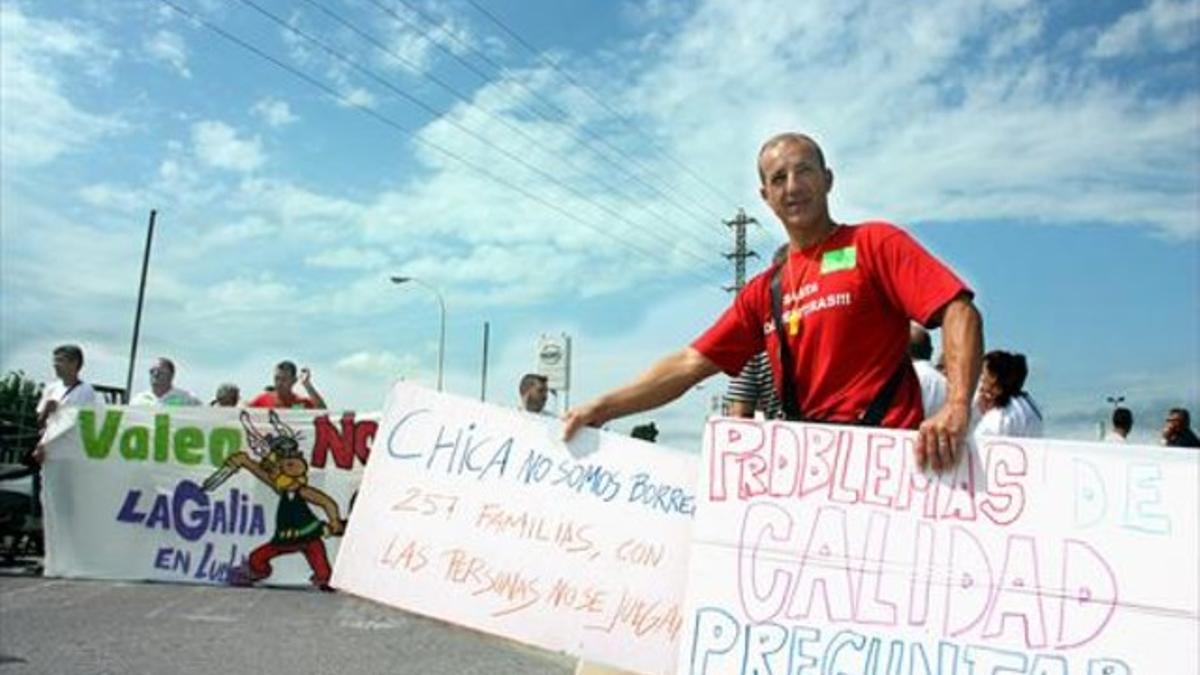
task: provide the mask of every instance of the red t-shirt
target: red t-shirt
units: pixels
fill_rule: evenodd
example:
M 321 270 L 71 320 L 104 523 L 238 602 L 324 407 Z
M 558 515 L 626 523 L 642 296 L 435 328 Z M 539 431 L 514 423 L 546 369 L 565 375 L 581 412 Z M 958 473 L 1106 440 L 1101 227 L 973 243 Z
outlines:
M 310 399 L 302 397 L 294 397 L 290 405 L 286 406 L 281 402 L 275 391 L 264 391 L 251 400 L 248 405 L 255 408 L 289 408 L 294 409 L 298 408 L 311 409 L 315 409 L 315 403 Z
M 852 422 L 857 420 L 900 365 L 910 363 L 907 351 L 910 318 L 923 324 L 960 293 L 972 294 L 962 281 L 904 231 L 886 222 L 870 222 L 852 226 L 841 226 L 822 243 L 799 251 L 792 251 L 782 269 L 783 317 L 794 364 L 795 390 L 802 416 L 815 421 Z M 772 267 L 751 280 L 720 319 L 691 345 L 733 377 L 754 354 L 764 350 L 769 354 L 776 383 L 780 382 L 781 369 L 771 308 Z M 915 429 L 923 419 L 919 382 L 909 366 L 881 424 L 885 427 Z

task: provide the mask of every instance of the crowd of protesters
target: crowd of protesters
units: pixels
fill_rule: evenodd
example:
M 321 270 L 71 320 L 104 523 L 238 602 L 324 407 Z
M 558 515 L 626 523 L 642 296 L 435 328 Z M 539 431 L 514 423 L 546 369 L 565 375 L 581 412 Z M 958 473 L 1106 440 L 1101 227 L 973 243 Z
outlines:
M 273 375 L 273 384 L 268 386 L 245 405 L 251 408 L 296 409 L 327 409 L 326 402 L 313 383 L 310 368 L 298 368 L 294 362 L 286 360 L 276 364 Z M 175 385 L 176 366 L 170 358 L 159 357 L 149 371 L 151 388 L 130 397 L 129 406 L 200 406 L 204 403 L 189 391 Z M 209 405 L 216 407 L 237 407 L 241 401 L 240 387 L 232 383 L 221 383 Z M 69 345 L 59 348 L 79 351 L 78 347 Z M 297 394 L 295 390 L 298 383 L 305 394 Z
M 102 402 L 95 387 L 83 380 L 81 373 L 85 363 L 83 350 L 75 344 L 63 344 L 52 351 L 52 364 L 56 379 L 44 386 L 36 408 L 38 430 L 43 433 L 54 414 L 61 408 L 90 406 Z M 280 408 L 327 409 L 327 404 L 313 383 L 311 372 L 307 367 L 298 370 L 295 362 L 284 360 L 275 366 L 272 384 L 244 405 L 251 408 Z M 203 405 L 202 400 L 189 391 L 175 384 L 176 364 L 169 357 L 158 357 L 149 370 L 149 388 L 128 398 L 128 406 L 182 407 Z M 238 407 L 241 403 L 240 387 L 232 383 L 221 383 L 209 405 L 217 407 Z M 39 442 L 29 458 L 39 464 L 44 458 L 44 442 Z M 303 390 L 302 394 L 296 392 L 296 384 Z
M 973 401 L 972 427 L 977 434 L 1035 438 L 1043 435 L 1043 412 L 1025 387 L 1029 372 L 1025 354 L 993 349 L 984 355 L 982 371 Z M 51 354 L 56 380 L 45 386 L 37 406 L 38 424 L 44 428 L 50 416 L 60 407 L 87 406 L 100 402 L 96 390 L 81 377 L 85 357 L 80 347 L 70 344 L 57 346 Z M 725 398 L 725 412 L 731 416 L 785 419 L 765 353 L 750 361 L 738 377 L 731 378 Z M 286 360 L 275 365 L 272 384 L 243 405 L 252 408 L 327 409 L 326 401 L 314 385 L 310 369 Z M 927 416 L 945 403 L 946 382 L 941 359 L 934 361 L 931 335 L 922 327 L 913 323 L 910 332 L 909 354 L 921 389 L 922 408 Z M 175 384 L 176 365 L 170 358 L 158 357 L 149 371 L 150 388 L 129 398 L 130 406 L 198 406 L 204 404 L 197 396 Z M 1200 448 L 1200 439 L 1191 427 L 1189 410 L 1177 407 L 1168 410 L 1159 440 L 1164 446 Z M 548 386 L 546 376 L 529 372 L 521 377 L 518 387 L 519 409 L 547 416 Z M 1112 410 L 1110 426 L 1102 440 L 1112 443 L 1128 443 L 1134 420 L 1130 409 L 1119 405 Z M 221 383 L 209 405 L 216 407 L 237 407 L 243 404 L 239 387 L 232 383 Z M 40 460 L 41 448 L 34 455 Z M 297 384 L 304 393 L 296 393 Z

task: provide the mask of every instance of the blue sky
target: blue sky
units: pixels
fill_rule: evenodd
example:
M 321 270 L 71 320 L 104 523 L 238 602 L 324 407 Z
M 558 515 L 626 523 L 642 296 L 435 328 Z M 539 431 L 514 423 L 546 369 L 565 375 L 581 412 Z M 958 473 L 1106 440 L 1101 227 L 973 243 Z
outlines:
M 782 230 L 758 198 L 753 156 L 765 136 L 800 129 L 820 138 L 836 177 L 831 206 L 842 222 L 881 217 L 903 224 L 974 284 L 990 348 L 1022 350 L 1031 360 L 1030 382 L 1055 437 L 1094 438 L 1109 395 L 1123 394 L 1135 411 L 1135 437 L 1154 439 L 1168 405 L 1200 408 L 1200 3 L 1184 1 L 1061 3 L 947 0 L 922 3 L 630 0 L 625 2 L 320 0 L 182 0 L 190 20 L 160 2 L 4 2 L 0 3 L 0 367 L 50 378 L 49 350 L 60 341 L 80 341 L 89 356 L 85 375 L 94 382 L 124 383 L 147 213 L 159 212 L 134 389 L 144 389 L 151 356 L 169 354 L 179 365 L 177 383 L 207 398 L 226 379 L 252 393 L 268 382 L 273 362 L 287 357 L 312 367 L 315 381 L 335 408 L 376 409 L 394 377 L 432 384 L 436 375 L 437 305 L 429 291 L 388 284 L 389 274 L 413 275 L 443 290 L 448 310 L 447 389 L 478 396 L 483 321 L 492 324 L 488 399 L 511 406 L 517 377 L 532 366 L 539 333 L 573 335 L 576 403 L 621 382 L 702 331 L 728 303 L 730 234 L 720 222 L 741 207 L 761 222 L 750 242 L 763 255 L 782 241 Z M 618 431 L 654 418 L 670 444 L 695 448 L 705 408 L 725 384 L 718 377 L 669 408 L 613 424 Z M 323 84 L 320 89 L 217 35 L 202 19 Z M 479 7 L 536 49 L 532 52 Z

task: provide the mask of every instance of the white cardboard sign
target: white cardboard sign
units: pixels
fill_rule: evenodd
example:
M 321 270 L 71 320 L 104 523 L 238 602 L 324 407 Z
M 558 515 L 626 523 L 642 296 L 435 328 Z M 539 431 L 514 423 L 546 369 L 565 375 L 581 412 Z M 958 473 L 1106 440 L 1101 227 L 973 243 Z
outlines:
M 354 511 L 335 566 L 334 586 L 393 606 L 515 640 L 644 673 L 672 673 L 683 623 L 682 602 L 698 457 L 633 439 L 586 428 L 568 448 L 560 441 L 561 423 L 556 419 L 493 406 L 400 383 L 389 397 Z
M 1114 675 L 1200 672 L 1200 545 L 1198 539 L 1200 452 L 1162 448 L 984 437 L 953 473 L 935 477 L 912 468 L 913 432 L 719 419 L 710 421 L 705 436 L 679 671 L 688 675 L 842 673 L 893 675 Z

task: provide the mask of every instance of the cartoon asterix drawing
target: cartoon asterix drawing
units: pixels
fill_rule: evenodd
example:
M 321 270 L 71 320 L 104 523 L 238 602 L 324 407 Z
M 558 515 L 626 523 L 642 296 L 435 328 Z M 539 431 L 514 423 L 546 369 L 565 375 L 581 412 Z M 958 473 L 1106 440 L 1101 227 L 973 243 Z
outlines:
M 273 430 L 264 434 L 256 428 L 248 413 L 243 411 L 240 418 L 253 457 L 245 452 L 237 452 L 230 456 L 222 467 L 204 482 L 204 490 L 211 491 L 241 469 L 245 469 L 279 494 L 274 537 L 251 552 L 245 567 L 231 572 L 230 583 L 237 585 L 250 585 L 270 576 L 272 569 L 270 561 L 279 556 L 301 551 L 313 573 L 310 581 L 324 592 L 333 590 L 328 584 L 332 572 L 322 538 L 327 535 L 340 536 L 346 527 L 335 501 L 321 490 L 308 485 L 308 465 L 298 447 L 299 434 L 284 423 L 273 410 L 268 415 Z M 310 502 L 325 511 L 327 521 L 320 520 L 309 506 Z

